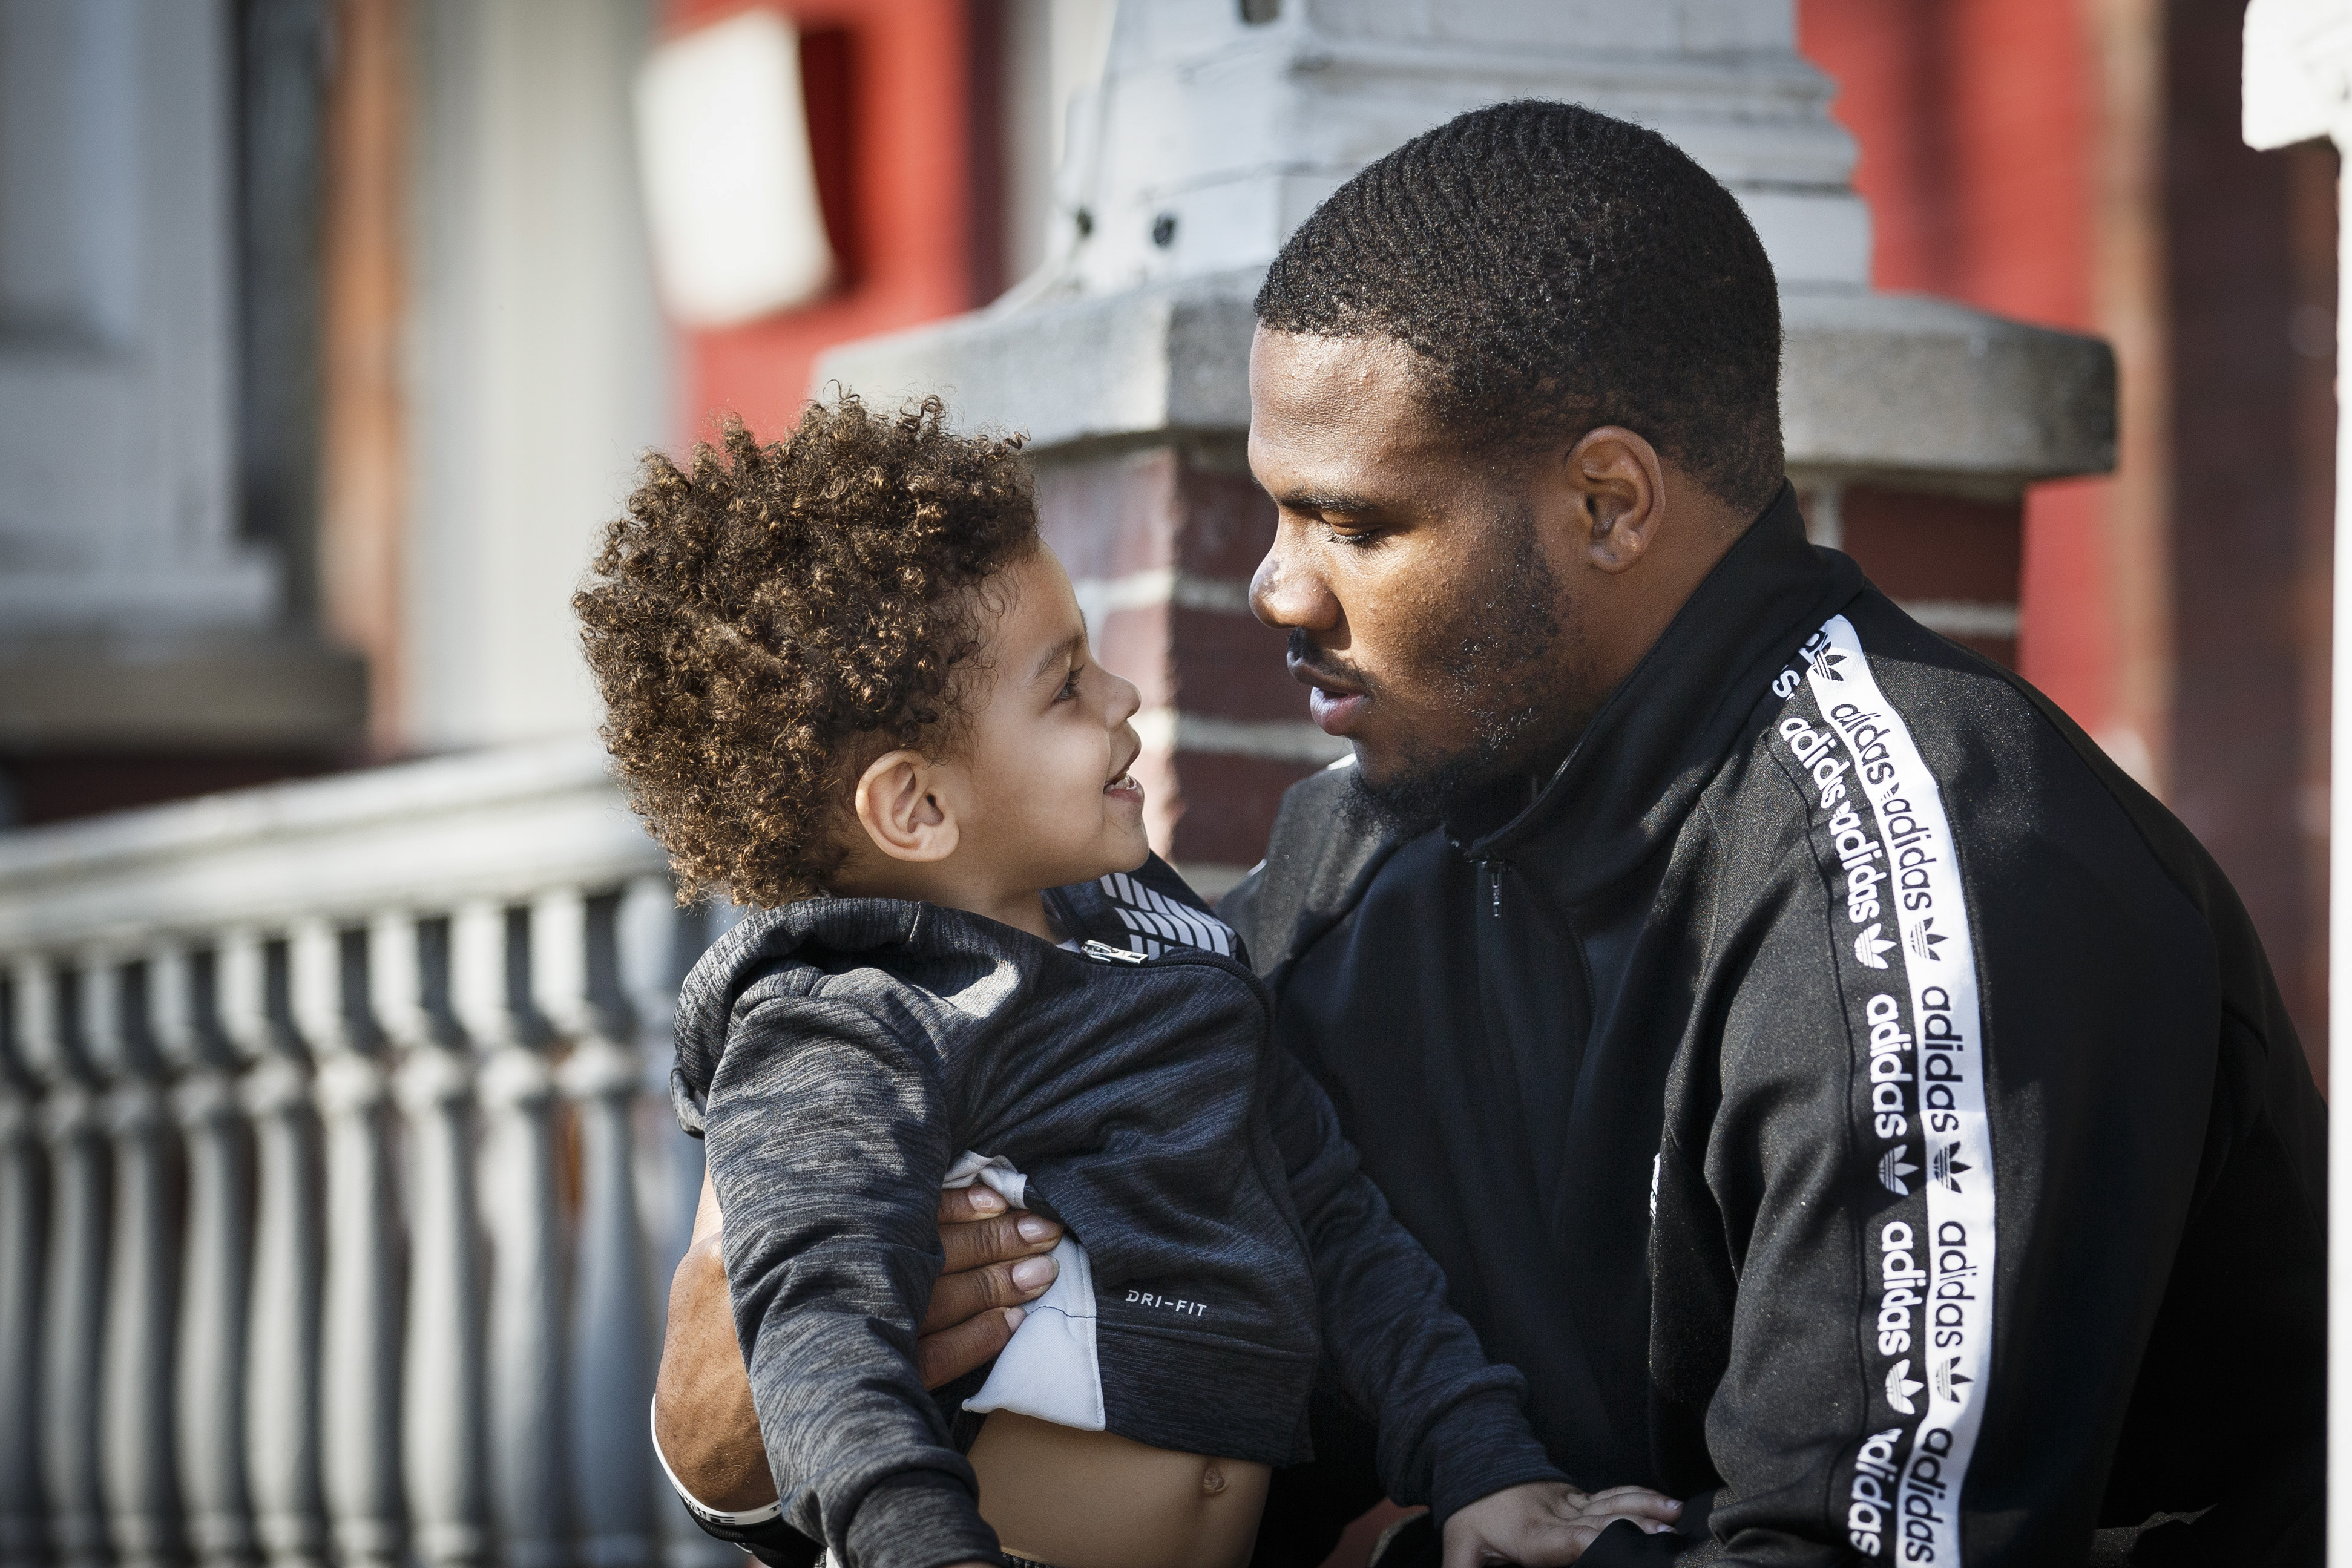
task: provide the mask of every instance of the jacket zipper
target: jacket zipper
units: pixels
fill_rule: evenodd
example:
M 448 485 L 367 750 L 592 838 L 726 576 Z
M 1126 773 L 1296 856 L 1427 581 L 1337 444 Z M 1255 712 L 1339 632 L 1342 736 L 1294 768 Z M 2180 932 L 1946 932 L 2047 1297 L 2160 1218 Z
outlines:
M 1490 860 L 1480 862 L 1489 881 L 1491 894 L 1491 911 L 1493 918 L 1499 920 L 1502 915 L 1501 903 L 1503 872 L 1507 863 L 1499 860 Z
M 1082 954 L 1097 963 L 1115 962 L 1124 967 L 1159 968 L 1187 966 L 1204 967 L 1221 970 L 1244 981 L 1270 1022 L 1275 1010 L 1271 992 L 1255 971 L 1234 960 L 1206 950 L 1172 946 L 1154 959 L 1090 940 L 1082 945 Z M 1100 956 L 1091 951 L 1098 946 L 1106 950 Z

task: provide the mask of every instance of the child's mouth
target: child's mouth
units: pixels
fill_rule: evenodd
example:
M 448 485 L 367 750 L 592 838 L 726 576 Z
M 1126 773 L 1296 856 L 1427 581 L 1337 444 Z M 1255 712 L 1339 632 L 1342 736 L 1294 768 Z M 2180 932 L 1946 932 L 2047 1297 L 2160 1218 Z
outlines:
M 1123 792 L 1141 795 L 1140 787 L 1130 772 L 1124 772 L 1106 784 L 1103 790 L 1106 795 Z

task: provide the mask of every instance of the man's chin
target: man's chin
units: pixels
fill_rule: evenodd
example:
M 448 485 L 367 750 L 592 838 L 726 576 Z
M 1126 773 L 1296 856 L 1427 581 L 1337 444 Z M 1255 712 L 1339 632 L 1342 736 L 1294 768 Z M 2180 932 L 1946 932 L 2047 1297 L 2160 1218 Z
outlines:
M 1476 754 L 1441 759 L 1393 759 L 1382 767 L 1360 744 L 1340 809 L 1349 827 L 1357 831 L 1372 831 L 1401 839 L 1416 837 L 1440 825 L 1455 806 L 1481 791 L 1491 780 L 1492 764 Z

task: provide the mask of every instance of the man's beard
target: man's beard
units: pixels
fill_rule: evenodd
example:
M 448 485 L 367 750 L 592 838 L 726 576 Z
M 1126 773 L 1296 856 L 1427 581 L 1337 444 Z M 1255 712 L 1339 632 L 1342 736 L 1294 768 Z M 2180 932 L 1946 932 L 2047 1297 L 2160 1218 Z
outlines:
M 1450 706 L 1471 720 L 1469 745 L 1450 754 L 1423 753 L 1406 738 L 1387 777 L 1375 784 L 1357 767 L 1340 808 L 1349 828 L 1413 838 L 1479 802 L 1508 793 L 1502 786 L 1529 779 L 1537 768 L 1555 761 L 1574 727 L 1573 716 L 1561 712 L 1560 694 L 1569 684 L 1570 636 L 1561 620 L 1559 582 L 1537 548 L 1532 517 L 1525 512 L 1496 519 L 1492 538 L 1498 563 L 1484 591 L 1460 594 L 1454 619 L 1431 631 L 1426 644 L 1435 655 L 1426 663 Z M 1529 802 L 1531 791 L 1496 803 L 1507 814 Z

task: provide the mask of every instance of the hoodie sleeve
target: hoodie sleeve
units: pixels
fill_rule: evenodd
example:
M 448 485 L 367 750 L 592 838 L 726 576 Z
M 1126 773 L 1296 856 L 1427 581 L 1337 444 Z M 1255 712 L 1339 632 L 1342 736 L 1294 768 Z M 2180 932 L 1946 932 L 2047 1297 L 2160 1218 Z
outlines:
M 1377 1468 L 1389 1497 L 1402 1503 L 1427 1503 L 1440 1524 L 1460 1507 L 1512 1485 L 1567 1479 L 1549 1460 L 1522 1414 L 1527 1385 L 1516 1369 L 1489 1363 L 1473 1329 L 1446 1304 L 1446 1283 L 1436 1263 L 1394 1217 L 1342 1134 L 1328 1099 L 1287 1051 L 1268 1052 L 1274 1130 L 1303 1225 L 1318 1295 L 1326 1368 L 1344 1396 L 1378 1422 Z
M 1975 810 L 1967 785 L 1990 768 L 1983 753 L 1952 752 L 1929 771 L 1892 704 L 1867 689 L 1818 707 L 1801 693 L 1766 741 L 1774 759 L 1738 809 L 1754 883 L 1733 899 L 1746 926 L 1702 987 L 1693 1038 L 1675 1067 L 1655 1190 L 1652 1361 L 1660 1394 L 1726 1487 L 1711 1522 L 1731 1562 L 1783 1564 L 1871 1560 L 1945 1566 L 2080 1561 L 2099 1524 L 2101 1508 L 2128 1408 L 2166 1391 L 2135 1387 L 2194 1201 L 2223 1030 L 2209 933 L 2108 801 L 2044 794 L 2071 811 L 2034 821 Z
M 869 1014 L 820 998 L 767 998 L 737 1013 L 699 1107 L 710 1175 L 725 1218 L 724 1260 L 737 1329 L 785 1522 L 830 1549 L 845 1568 L 924 1568 L 998 1555 L 997 1538 L 978 1514 L 974 1474 L 956 1450 L 915 1365 L 916 1333 L 941 1262 L 935 1220 L 938 1187 L 949 1164 L 937 1065 L 926 1041 L 907 1041 Z

